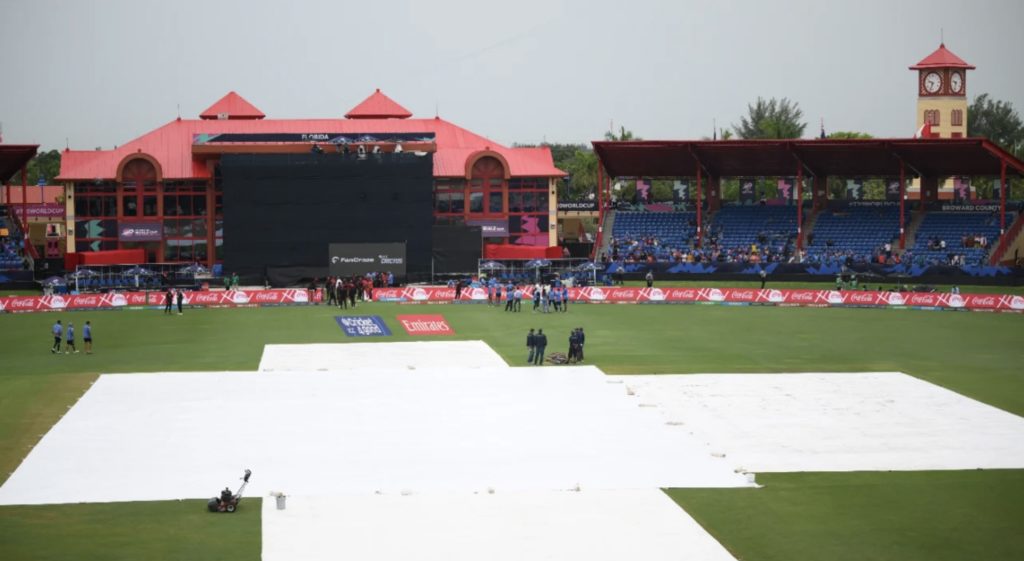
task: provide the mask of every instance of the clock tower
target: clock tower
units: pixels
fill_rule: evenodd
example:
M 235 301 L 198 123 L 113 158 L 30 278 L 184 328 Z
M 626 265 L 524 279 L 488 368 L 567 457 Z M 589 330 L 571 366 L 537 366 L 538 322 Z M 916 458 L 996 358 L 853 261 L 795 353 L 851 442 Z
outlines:
M 964 61 L 940 44 L 939 48 L 909 69 L 918 71 L 918 96 L 916 122 L 917 131 L 925 124 L 930 124 L 930 138 L 959 138 L 969 136 L 966 126 L 967 108 L 966 85 L 967 71 L 976 69 Z

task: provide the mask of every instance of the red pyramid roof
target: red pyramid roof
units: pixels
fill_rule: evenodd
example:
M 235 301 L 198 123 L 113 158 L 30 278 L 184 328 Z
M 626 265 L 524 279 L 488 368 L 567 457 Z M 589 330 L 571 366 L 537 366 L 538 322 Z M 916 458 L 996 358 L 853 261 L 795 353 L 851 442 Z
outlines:
M 390 118 L 403 119 L 407 119 L 413 114 L 377 89 L 376 91 L 344 115 L 347 119 L 386 119 Z
M 221 119 L 224 114 L 228 119 L 263 119 L 265 116 L 260 110 L 236 93 L 233 90 L 228 93 L 200 114 L 200 119 Z
M 969 64 L 947 49 L 943 42 L 935 51 L 919 62 L 909 68 L 913 70 L 918 70 L 930 68 L 950 68 L 961 68 L 973 70 L 975 66 Z

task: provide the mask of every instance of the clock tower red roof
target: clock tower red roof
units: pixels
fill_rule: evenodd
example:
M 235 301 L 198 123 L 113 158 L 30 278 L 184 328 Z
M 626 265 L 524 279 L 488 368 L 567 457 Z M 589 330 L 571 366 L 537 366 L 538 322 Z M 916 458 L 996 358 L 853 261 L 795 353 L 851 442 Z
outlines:
M 920 70 L 932 68 L 960 68 L 972 70 L 976 67 L 969 64 L 947 49 L 943 42 L 935 51 L 916 64 L 908 68 L 912 70 Z

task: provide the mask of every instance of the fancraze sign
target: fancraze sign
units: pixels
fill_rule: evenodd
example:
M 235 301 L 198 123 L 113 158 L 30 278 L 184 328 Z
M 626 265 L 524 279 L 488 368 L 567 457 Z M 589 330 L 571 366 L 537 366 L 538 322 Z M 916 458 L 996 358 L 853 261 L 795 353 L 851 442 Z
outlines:
M 341 276 L 362 275 L 373 272 L 391 272 L 397 276 L 406 276 L 406 243 L 335 243 L 329 245 L 329 273 L 334 276 Z

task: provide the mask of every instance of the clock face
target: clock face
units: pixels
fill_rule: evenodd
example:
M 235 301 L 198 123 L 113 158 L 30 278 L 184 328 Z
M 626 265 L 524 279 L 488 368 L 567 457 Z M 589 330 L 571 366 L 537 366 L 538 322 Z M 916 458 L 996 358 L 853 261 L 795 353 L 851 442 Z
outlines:
M 927 93 L 935 93 L 939 91 L 942 85 L 942 77 L 936 72 L 931 72 L 924 76 L 924 88 Z
M 963 88 L 963 78 L 961 72 L 955 72 L 951 74 L 950 81 L 950 87 L 953 92 L 958 94 L 962 92 Z

